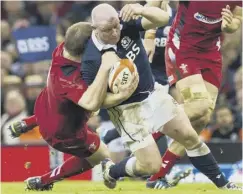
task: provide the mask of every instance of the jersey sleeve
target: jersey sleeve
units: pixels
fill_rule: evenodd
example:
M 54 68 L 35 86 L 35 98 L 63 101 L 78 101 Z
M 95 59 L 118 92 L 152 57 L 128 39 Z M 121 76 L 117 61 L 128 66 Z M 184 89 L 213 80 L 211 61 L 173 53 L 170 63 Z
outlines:
M 134 28 L 139 31 L 145 31 L 145 30 L 142 25 L 142 21 L 141 23 L 142 19 L 142 17 L 139 18 L 135 20 L 132 20 L 128 22 L 123 23 L 129 27 L 133 28 L 134 30 Z
M 95 61 L 85 61 L 83 62 L 82 63 L 81 70 L 81 74 L 82 78 L 87 85 L 91 85 L 93 82 L 98 72 L 100 65 L 101 64 L 99 64 Z

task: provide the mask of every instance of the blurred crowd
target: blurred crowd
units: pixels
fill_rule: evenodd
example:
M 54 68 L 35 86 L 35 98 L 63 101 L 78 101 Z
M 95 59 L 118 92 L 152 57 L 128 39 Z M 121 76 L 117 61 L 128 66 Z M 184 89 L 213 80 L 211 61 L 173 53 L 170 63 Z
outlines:
M 32 63 L 24 63 L 20 61 L 16 46 L 11 34 L 14 30 L 31 26 L 56 26 L 56 40 L 57 44 L 63 41 L 66 30 L 71 24 L 81 21 L 90 21 L 90 14 L 93 7 L 103 1 L 64 1 L 60 2 L 56 1 L 51 2 L 45 1 L 25 1 L 1 1 L 1 132 L 2 144 L 6 145 L 10 145 L 32 143 L 44 143 L 39 133 L 37 128 L 30 132 L 21 136 L 19 139 L 12 139 L 7 128 L 11 123 L 33 114 L 35 100 L 38 95 L 45 84 L 46 78 L 51 60 L 45 60 Z M 222 47 L 224 66 L 223 70 L 224 78 L 220 92 L 215 113 L 209 126 L 200 134 L 205 141 L 241 141 L 242 137 L 242 62 L 242 44 L 241 29 L 233 34 L 224 36 L 224 41 Z M 92 118 L 89 122 L 90 127 L 95 130 L 104 122 L 107 122 L 108 118 L 102 114 Z M 113 5 L 118 11 L 127 1 L 109 1 L 108 3 Z M 172 6 L 176 7 L 176 2 L 173 2 Z

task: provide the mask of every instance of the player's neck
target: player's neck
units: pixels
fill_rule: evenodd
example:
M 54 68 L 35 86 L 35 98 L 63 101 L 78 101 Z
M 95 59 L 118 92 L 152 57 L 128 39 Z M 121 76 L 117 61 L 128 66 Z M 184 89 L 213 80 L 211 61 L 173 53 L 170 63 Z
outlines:
M 70 60 L 75 62 L 80 63 L 81 59 L 81 56 L 75 56 L 77 57 L 72 56 L 68 53 L 69 52 L 64 49 L 63 52 L 63 57 Z

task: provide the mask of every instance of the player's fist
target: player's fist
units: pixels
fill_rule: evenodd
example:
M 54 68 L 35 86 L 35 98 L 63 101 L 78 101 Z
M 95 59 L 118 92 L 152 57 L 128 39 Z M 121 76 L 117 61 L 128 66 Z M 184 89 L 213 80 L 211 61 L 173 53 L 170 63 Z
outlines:
M 102 68 L 106 68 L 104 69 L 110 70 L 114 65 L 118 60 L 119 62 L 119 58 L 115 52 L 116 51 L 109 51 L 105 52 L 102 56 L 101 64 Z
M 126 100 L 127 99 L 133 94 L 137 87 L 139 82 L 139 76 L 136 70 L 133 74 L 132 78 L 125 84 L 124 85 L 120 84 L 119 83 L 118 88 L 119 94 L 123 100 Z
M 232 23 L 233 19 L 233 15 L 230 9 L 230 6 L 228 5 L 227 4 L 226 8 L 223 8 L 221 13 L 222 17 L 222 21 L 221 30 L 224 31 L 228 29 L 226 28 L 229 28 Z
M 140 4 L 136 3 L 138 4 L 127 4 L 121 9 L 120 13 L 119 17 L 120 16 L 123 21 L 127 22 L 131 20 L 132 19 L 136 18 L 137 16 L 141 15 L 144 9 L 144 7 Z
M 168 11 L 167 7 L 168 9 L 169 0 L 164 0 L 161 2 L 161 6 L 160 6 L 162 10 L 163 10 L 167 12 Z

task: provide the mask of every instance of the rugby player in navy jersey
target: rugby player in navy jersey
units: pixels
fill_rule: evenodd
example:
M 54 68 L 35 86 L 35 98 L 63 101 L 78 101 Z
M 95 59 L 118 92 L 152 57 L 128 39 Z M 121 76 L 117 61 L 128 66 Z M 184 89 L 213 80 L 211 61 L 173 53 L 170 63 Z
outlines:
M 117 56 L 121 58 L 127 58 L 133 61 L 137 67 L 139 78 L 139 83 L 137 89 L 126 101 L 119 99 L 118 94 L 108 93 L 103 103 L 103 107 L 108 109 L 108 112 L 112 121 L 121 135 L 124 144 L 133 152 L 133 156 L 126 158 L 119 163 L 115 164 L 108 159 L 102 161 L 103 176 L 105 183 L 108 187 L 116 182 L 120 177 L 131 176 L 151 175 L 156 173 L 160 170 L 161 164 L 161 157 L 157 146 L 151 134 L 152 132 L 160 131 L 177 141 L 185 147 L 187 154 L 193 165 L 210 179 L 219 188 L 223 187 L 229 183 L 220 170 L 217 163 L 206 144 L 202 142 L 195 131 L 192 127 L 189 120 L 184 111 L 169 94 L 165 91 L 163 86 L 159 84 L 155 84 L 148 59 L 140 37 L 140 32 L 152 28 L 159 27 L 166 24 L 169 18 L 167 13 L 155 7 L 144 7 L 138 4 L 128 4 L 123 7 L 119 15 L 113 7 L 107 4 L 101 4 L 92 9 L 92 19 L 93 31 L 84 53 L 82 61 L 81 73 L 83 78 L 88 85 L 92 83 L 100 64 L 101 55 L 108 50 L 112 50 L 116 51 Z M 132 19 L 138 16 L 142 16 L 137 19 Z
M 154 82 L 146 53 L 143 47 L 141 38 L 140 37 L 140 31 L 144 30 L 142 23 L 146 25 L 147 29 L 167 24 L 169 18 L 167 14 L 160 9 L 152 7 L 142 13 L 144 7 L 138 4 L 126 5 L 124 9 L 131 9 L 130 12 L 136 11 L 138 15 L 143 14 L 148 14 L 148 19 L 131 20 L 131 16 L 122 11 L 120 13 L 124 20 L 120 22 L 117 13 L 114 8 L 107 4 L 101 4 L 92 10 L 92 19 L 94 30 L 90 40 L 87 45 L 82 61 L 84 66 L 81 69 L 82 76 L 88 85 L 93 82 L 92 76 L 94 77 L 98 69 L 102 53 L 107 49 L 111 49 L 115 50 L 120 58 L 127 58 L 135 62 L 137 66 L 139 75 L 142 76 L 142 80 L 140 77 L 140 82 L 134 95 L 124 101 L 117 96 L 117 94 L 108 93 L 103 105 L 104 108 L 109 108 L 108 111 L 112 121 L 114 122 L 114 117 L 113 113 L 117 115 L 115 108 L 110 108 L 122 104 L 127 107 L 127 104 L 136 103 L 140 104 L 143 101 L 151 94 L 154 89 Z M 140 160 L 141 163 L 139 168 L 143 171 L 142 174 L 152 174 L 156 171 L 154 169 L 160 167 L 160 161 L 159 152 L 157 147 L 149 133 L 146 129 L 136 136 L 132 137 L 129 133 L 133 133 L 135 134 L 139 127 L 134 120 L 134 126 L 127 126 L 134 130 L 133 132 L 123 130 L 123 140 L 132 146 L 131 150 L 135 151 L 147 145 L 145 144 L 153 144 L 148 146 L 147 150 L 144 150 L 148 153 L 155 152 L 154 160 L 149 161 L 152 165 L 150 169 L 143 167 L 147 166 L 147 161 L 142 158 Z M 140 143 L 132 143 L 142 134 L 146 140 Z M 118 126 L 115 122 L 115 125 L 121 133 L 120 126 Z M 110 23 L 106 24 L 106 20 L 111 20 Z M 105 15 L 101 10 L 106 11 Z M 129 19 L 129 23 L 125 21 Z M 135 116 L 138 113 L 134 112 Z M 133 121 L 131 121 L 131 125 L 132 125 Z
M 165 90 L 169 91 L 169 86 L 166 73 L 165 66 L 165 60 L 164 58 L 165 48 L 170 27 L 172 24 L 176 11 L 176 10 L 170 8 L 170 7 L 167 3 L 166 10 L 170 17 L 168 24 L 164 26 L 160 27 L 156 30 L 151 30 L 150 32 L 146 32 L 144 42 L 145 50 L 149 55 L 150 64 L 155 81 L 165 86 Z M 190 170 L 181 171 L 177 172 L 170 183 L 165 179 L 165 175 L 163 176 L 153 176 L 149 178 L 146 186 L 149 188 L 162 189 L 169 188 L 178 184 L 180 180 L 184 178 L 190 174 Z M 158 146 L 162 144 L 163 148 L 159 148 L 161 154 L 164 154 L 164 151 L 167 147 L 166 143 L 167 143 L 166 137 L 160 132 L 155 132 L 157 133 L 153 133 L 153 137 L 158 145 Z M 115 128 L 110 130 L 102 137 L 103 141 L 107 144 L 111 141 L 117 138 L 121 138 L 118 132 Z M 148 53 L 149 49 L 152 53 Z M 149 34 L 153 32 L 155 34 Z M 163 141 L 163 144 L 160 143 Z

